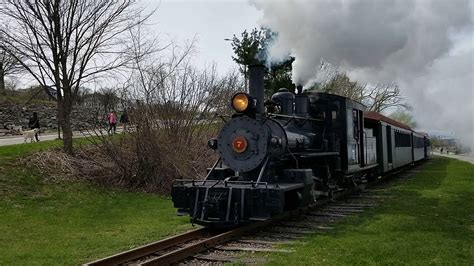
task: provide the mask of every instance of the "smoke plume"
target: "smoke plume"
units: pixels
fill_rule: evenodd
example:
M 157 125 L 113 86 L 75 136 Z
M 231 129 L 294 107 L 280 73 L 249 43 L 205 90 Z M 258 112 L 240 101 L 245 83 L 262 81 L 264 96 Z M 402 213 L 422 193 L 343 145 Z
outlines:
M 264 14 L 260 23 L 278 33 L 278 38 L 269 49 L 269 59 L 274 60 L 290 54 L 296 57 L 293 67 L 293 80 L 298 83 L 307 85 L 317 77 L 321 59 L 345 70 L 352 79 L 363 82 L 378 83 L 390 83 L 395 82 L 400 85 L 403 94 L 414 108 L 415 119 L 421 127 L 455 132 L 463 141 L 474 147 L 473 63 L 473 22 L 474 6 L 469 0 L 418 0 L 325 0 L 303 1 L 257 1 L 252 4 Z

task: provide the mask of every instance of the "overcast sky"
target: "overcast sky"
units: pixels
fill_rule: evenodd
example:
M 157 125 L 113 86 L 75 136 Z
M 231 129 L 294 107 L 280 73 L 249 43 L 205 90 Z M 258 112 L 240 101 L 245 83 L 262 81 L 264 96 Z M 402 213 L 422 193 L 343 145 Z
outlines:
M 213 0 L 203 1 L 197 0 L 193 1 L 187 0 L 170 0 L 154 1 L 149 0 L 145 1 L 147 8 L 158 8 L 151 21 L 155 32 L 159 33 L 161 39 L 168 40 L 173 40 L 180 43 L 197 37 L 197 44 L 198 52 L 196 55 L 196 63 L 201 64 L 211 64 L 215 61 L 222 72 L 238 66 L 230 59 L 233 54 L 230 43 L 223 39 L 232 38 L 233 34 L 240 35 L 240 33 L 246 29 L 251 29 L 257 27 L 257 20 L 262 16 L 261 12 L 244 0 Z

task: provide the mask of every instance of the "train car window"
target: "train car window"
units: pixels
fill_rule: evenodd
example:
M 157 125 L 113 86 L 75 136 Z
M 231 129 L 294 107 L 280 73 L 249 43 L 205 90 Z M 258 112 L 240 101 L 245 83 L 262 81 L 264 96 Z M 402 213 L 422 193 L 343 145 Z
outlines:
M 348 140 L 351 139 L 353 139 L 353 135 L 354 131 L 353 126 L 353 121 L 352 112 L 348 109 L 346 113 L 346 118 L 347 132 L 347 136 Z
M 359 135 L 360 131 L 359 126 L 360 128 L 359 117 L 359 110 L 355 109 L 347 109 L 347 120 L 348 154 L 348 164 L 353 165 L 359 164 L 360 160 L 360 150 Z
M 359 138 L 359 126 L 358 111 L 355 109 L 352 110 L 353 124 L 353 135 L 354 139 L 358 140 Z
M 395 147 L 411 147 L 411 138 L 410 134 L 407 134 L 399 131 L 395 131 Z
M 331 114 L 330 112 L 331 116 L 332 121 L 333 120 L 337 120 L 339 116 L 339 111 L 340 109 L 339 102 L 335 101 L 336 102 L 333 102 L 330 108 Z
M 424 139 L 419 137 L 414 136 L 414 142 L 413 144 L 414 148 L 424 148 Z
M 388 163 L 392 163 L 393 162 L 392 157 L 392 130 L 390 126 L 387 126 L 386 129 L 386 133 L 387 147 Z

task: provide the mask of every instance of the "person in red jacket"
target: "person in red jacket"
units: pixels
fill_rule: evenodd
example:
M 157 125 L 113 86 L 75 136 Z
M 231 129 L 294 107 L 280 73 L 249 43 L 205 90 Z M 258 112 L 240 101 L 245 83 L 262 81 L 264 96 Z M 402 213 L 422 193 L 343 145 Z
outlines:
M 113 128 L 113 134 L 117 133 L 116 132 L 117 117 L 115 113 L 115 111 L 111 111 L 107 116 L 107 121 L 109 124 L 108 134 L 110 134 L 110 132 Z

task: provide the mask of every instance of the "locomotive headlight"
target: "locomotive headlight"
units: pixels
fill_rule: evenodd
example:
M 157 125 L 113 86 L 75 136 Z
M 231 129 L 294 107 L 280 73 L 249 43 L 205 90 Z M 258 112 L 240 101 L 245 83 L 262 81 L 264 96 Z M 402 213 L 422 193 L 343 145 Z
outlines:
M 251 104 L 251 99 L 249 95 L 245 93 L 236 93 L 232 98 L 232 107 L 238 112 L 244 112 L 248 110 Z

